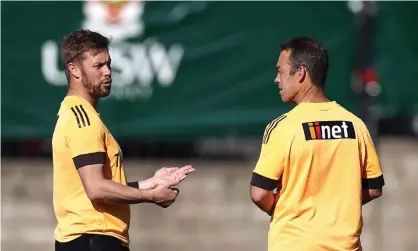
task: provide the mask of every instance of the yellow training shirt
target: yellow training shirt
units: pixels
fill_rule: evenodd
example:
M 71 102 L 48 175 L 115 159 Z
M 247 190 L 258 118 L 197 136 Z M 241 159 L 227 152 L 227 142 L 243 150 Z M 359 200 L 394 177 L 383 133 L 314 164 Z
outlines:
M 53 153 L 53 203 L 56 217 L 58 222 L 55 232 L 55 239 L 60 242 L 68 242 L 85 233 L 109 235 L 118 238 L 125 244 L 129 243 L 128 231 L 130 218 L 130 206 L 125 204 L 108 204 L 100 202 L 92 202 L 87 196 L 78 173 L 77 169 L 87 165 L 98 164 L 104 164 L 104 177 L 110 180 L 126 185 L 127 183 L 123 165 L 122 153 L 118 144 L 106 127 L 93 107 L 85 100 L 76 96 L 67 96 L 61 104 L 52 141 Z
M 278 192 L 275 208 L 271 219 L 268 240 L 268 251 L 328 251 L 332 250 L 347 251 L 361 251 L 360 235 L 362 230 L 362 189 L 374 189 L 381 188 L 384 184 L 383 175 L 377 154 L 367 128 L 361 120 L 335 102 L 323 103 L 301 103 L 289 112 L 279 117 L 268 124 L 265 130 L 260 156 L 253 173 L 252 185 L 271 191 L 277 188 Z

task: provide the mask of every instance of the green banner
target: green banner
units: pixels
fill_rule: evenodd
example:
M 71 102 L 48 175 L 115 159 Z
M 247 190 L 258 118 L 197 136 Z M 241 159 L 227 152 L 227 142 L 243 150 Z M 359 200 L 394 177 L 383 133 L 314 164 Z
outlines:
M 418 86 L 414 77 L 417 73 L 418 69 L 418 35 L 416 25 L 418 22 L 418 2 L 383 2 L 379 2 L 377 25 L 378 25 L 375 39 L 376 53 L 375 61 L 382 87 L 382 92 L 380 97 L 380 101 L 385 116 L 395 116 L 400 114 L 409 116 L 418 114 Z
M 281 102 L 277 88 L 273 81 L 276 73 L 275 66 L 281 43 L 295 36 L 303 35 L 312 36 L 323 42 L 329 51 L 331 63 L 326 90 L 329 96 L 350 109 L 355 107 L 353 95 L 350 85 L 350 74 L 355 43 L 353 17 L 345 2 L 145 2 L 117 1 L 118 3 L 95 1 L 73 2 L 3 2 L 1 10 L 2 16 L 2 138 L 51 138 L 60 102 L 66 93 L 67 85 L 59 53 L 59 42 L 69 32 L 82 28 L 98 31 L 113 38 L 111 53 L 113 69 L 113 81 L 112 94 L 99 103 L 99 110 L 105 122 L 117 138 L 125 137 L 158 140 L 187 140 L 207 136 L 259 137 L 267 122 L 292 108 Z

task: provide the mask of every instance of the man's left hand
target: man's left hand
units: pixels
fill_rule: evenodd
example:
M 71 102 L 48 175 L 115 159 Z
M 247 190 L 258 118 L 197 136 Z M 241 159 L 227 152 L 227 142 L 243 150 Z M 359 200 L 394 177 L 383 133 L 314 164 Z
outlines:
M 174 182 L 175 184 L 176 185 L 186 178 L 187 175 L 195 171 L 195 170 L 192 166 L 188 165 L 180 168 L 176 167 L 164 167 L 155 172 L 154 176 L 151 179 L 153 183 L 155 186 L 159 185 L 163 185 L 167 183 L 168 182 Z

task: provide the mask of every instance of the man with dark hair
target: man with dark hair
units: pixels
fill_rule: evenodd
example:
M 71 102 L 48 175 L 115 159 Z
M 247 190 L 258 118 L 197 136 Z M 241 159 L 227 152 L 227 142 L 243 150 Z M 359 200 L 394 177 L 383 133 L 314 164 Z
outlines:
M 53 153 L 53 201 L 55 213 L 58 222 L 55 232 L 55 250 L 60 251 L 76 250 L 81 251 L 103 251 L 108 250 L 117 251 L 128 250 L 129 240 L 130 204 L 139 203 L 154 203 L 162 207 L 168 207 L 176 200 L 178 189 L 174 187 L 187 177 L 185 176 L 195 170 L 191 166 L 166 168 L 159 169 L 153 177 L 146 180 L 127 183 L 122 152 L 117 142 L 102 121 L 96 109 L 99 99 L 109 95 L 112 81 L 111 74 L 111 59 L 109 53 L 109 39 L 98 33 L 87 30 L 77 30 L 68 35 L 62 43 L 62 54 L 66 76 L 68 80 L 69 90 L 60 107 L 52 141 Z
M 278 86 L 282 100 L 287 103 L 295 103 L 296 107 L 270 122 L 265 129 L 260 155 L 252 176 L 250 192 L 252 201 L 262 210 L 271 216 L 268 244 L 269 251 L 311 250 L 322 251 L 336 250 L 355 251 L 361 250 L 360 236 L 362 229 L 362 206 L 372 200 L 381 196 L 384 179 L 379 160 L 368 130 L 361 120 L 334 101 L 330 101 L 324 94 L 324 89 L 329 63 L 326 49 L 318 42 L 311 38 L 299 37 L 282 44 L 280 56 L 276 67 L 278 72 L 275 82 Z

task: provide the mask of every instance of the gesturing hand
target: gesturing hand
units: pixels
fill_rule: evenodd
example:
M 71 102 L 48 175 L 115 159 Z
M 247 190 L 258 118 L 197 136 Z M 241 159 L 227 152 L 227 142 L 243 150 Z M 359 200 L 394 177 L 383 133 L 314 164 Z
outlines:
M 156 187 L 154 191 L 157 197 L 155 203 L 160 206 L 164 208 L 168 207 L 173 203 L 174 203 L 178 195 L 179 191 L 175 186 L 185 179 L 187 175 L 195 171 L 195 170 L 192 166 L 188 165 L 181 168 L 174 167 L 164 168 L 159 169 L 151 179 Z
M 180 168 L 176 167 L 164 167 L 160 169 L 155 172 L 154 177 L 162 178 L 168 176 L 169 176 L 176 172 L 183 173 L 187 174 L 193 172 L 195 169 L 190 165 L 185 166 Z
M 164 186 L 168 188 L 174 186 L 175 186 L 185 179 L 187 175 L 195 171 L 195 170 L 192 166 L 188 165 L 180 168 L 176 167 L 166 167 L 162 168 L 157 171 L 156 172 L 152 178 L 153 183 L 157 186 L 159 185 Z

